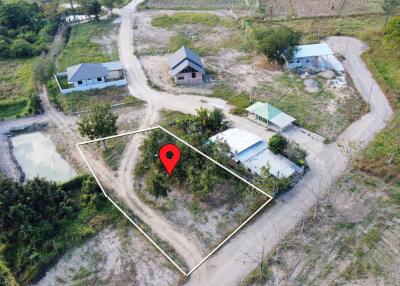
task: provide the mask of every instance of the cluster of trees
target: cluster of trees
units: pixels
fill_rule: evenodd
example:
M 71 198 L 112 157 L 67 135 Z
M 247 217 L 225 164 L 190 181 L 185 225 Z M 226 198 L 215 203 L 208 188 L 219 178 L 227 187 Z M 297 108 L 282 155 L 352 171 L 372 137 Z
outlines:
M 79 6 L 79 11 L 77 11 L 74 7 L 74 1 L 70 0 L 71 10 L 71 11 L 74 15 L 76 12 L 83 13 L 89 16 L 94 15 L 96 20 L 98 20 L 100 15 L 102 11 L 102 6 L 103 6 L 110 11 L 110 15 L 112 16 L 113 10 L 116 7 L 122 4 L 123 4 L 123 0 L 76 0 L 76 2 Z
M 393 46 L 398 47 L 400 46 L 400 16 L 396 16 L 392 18 L 387 25 L 385 30 L 385 34 L 384 38 L 386 43 Z
M 93 178 L 88 176 L 78 177 L 64 184 L 60 185 L 54 182 L 50 182 L 43 178 L 35 178 L 22 184 L 15 180 L 0 175 L 0 268 L 3 260 L 7 266 L 20 281 L 31 278 L 26 276 L 33 275 L 51 259 L 52 255 L 59 255 L 63 247 L 60 242 L 56 243 L 52 240 L 57 233 L 62 232 L 68 223 L 78 215 L 80 208 L 97 209 L 105 199 Z
M 29 57 L 40 54 L 47 49 L 49 43 L 52 39 L 52 36 L 55 32 L 60 19 L 56 11 L 40 7 L 36 4 L 23 1 L 19 1 L 7 3 L 0 2 L 0 58 L 12 58 Z
M 285 64 L 285 59 L 289 62 L 292 58 L 296 50 L 296 46 L 298 46 L 302 37 L 301 33 L 286 27 L 264 27 L 256 30 L 254 36 L 256 41 L 255 45 L 258 52 L 264 54 L 270 61 L 276 62 L 280 64 Z
M 232 185 L 237 189 L 245 190 L 247 186 L 241 182 L 237 182 L 231 175 L 215 164 L 190 148 L 174 139 L 173 137 L 161 130 L 155 130 L 144 142 L 140 148 L 142 156 L 136 170 L 136 175 L 145 175 L 146 190 L 157 198 L 167 196 L 171 186 L 174 184 L 183 185 L 185 189 L 192 193 L 200 200 L 206 201 L 219 184 L 233 180 Z M 208 141 L 208 138 L 217 133 L 227 129 L 229 125 L 222 111 L 218 109 L 209 110 L 205 109 L 199 109 L 196 115 L 185 115 L 178 118 L 167 123 L 166 127 L 203 152 L 223 164 L 228 165 L 232 164 L 224 154 L 229 151 L 227 146 L 223 144 L 215 144 Z M 157 157 L 160 147 L 168 143 L 172 143 L 178 146 L 181 152 L 181 159 L 175 168 L 172 177 L 169 178 Z

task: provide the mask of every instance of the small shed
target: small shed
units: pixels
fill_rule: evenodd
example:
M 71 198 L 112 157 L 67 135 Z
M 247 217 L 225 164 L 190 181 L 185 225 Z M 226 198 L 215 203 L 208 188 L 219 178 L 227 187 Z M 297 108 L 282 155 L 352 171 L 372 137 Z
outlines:
M 327 43 L 321 43 L 319 44 L 302 45 L 295 47 L 297 48 L 292 59 L 288 62 L 286 64 L 289 69 L 301 68 L 304 69 L 325 69 L 330 68 L 330 62 L 329 64 L 330 59 L 334 54 Z
M 277 108 L 268 103 L 257 102 L 245 109 L 249 114 L 248 118 L 262 125 L 272 129 L 280 132 L 285 130 L 290 127 L 295 120 L 293 117 L 283 112 Z
M 201 58 L 195 52 L 188 48 L 183 46 L 177 51 L 169 58 L 170 68 L 170 73 L 174 78 L 176 84 L 199 84 L 203 82 L 203 77 L 205 74 L 204 67 Z

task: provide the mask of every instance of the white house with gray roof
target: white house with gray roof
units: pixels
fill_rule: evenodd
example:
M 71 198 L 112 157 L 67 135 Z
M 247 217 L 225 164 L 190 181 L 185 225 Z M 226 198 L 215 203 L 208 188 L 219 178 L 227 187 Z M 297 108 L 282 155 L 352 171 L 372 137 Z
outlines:
M 99 63 L 84 63 L 68 67 L 66 72 L 57 73 L 55 77 L 62 93 L 67 94 L 72 92 L 85 91 L 92 89 L 100 89 L 113 86 L 123 86 L 127 84 L 124 71 L 121 63 L 117 61 L 113 62 Z
M 169 58 L 170 68 L 170 73 L 174 78 L 176 84 L 199 84 L 203 82 L 203 77 L 205 74 L 204 67 L 201 59 L 198 54 L 197 54 L 190 49 L 183 46 L 177 51 Z
M 330 62 L 332 58 L 335 58 L 333 52 L 330 48 L 328 44 L 324 43 L 319 44 L 301 45 L 297 46 L 294 54 L 292 59 L 286 63 L 287 67 L 290 69 L 321 70 L 331 68 Z

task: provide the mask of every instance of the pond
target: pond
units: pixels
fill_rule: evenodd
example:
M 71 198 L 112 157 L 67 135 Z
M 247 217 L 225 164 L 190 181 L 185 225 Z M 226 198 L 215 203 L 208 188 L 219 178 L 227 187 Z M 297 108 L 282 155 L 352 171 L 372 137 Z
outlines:
M 55 145 L 48 135 L 41 132 L 35 132 L 31 133 L 28 133 L 15 136 L 11 138 L 14 148 L 13 152 L 24 173 L 25 173 L 26 179 L 30 179 L 38 176 L 47 178 L 47 179 L 59 182 L 64 182 L 70 179 L 76 175 L 76 173 L 72 167 L 62 157 L 57 151 Z

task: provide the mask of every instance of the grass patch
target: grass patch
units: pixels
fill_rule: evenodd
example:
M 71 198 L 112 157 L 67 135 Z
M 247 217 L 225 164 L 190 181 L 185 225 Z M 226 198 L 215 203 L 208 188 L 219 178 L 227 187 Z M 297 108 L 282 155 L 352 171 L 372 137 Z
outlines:
M 28 115 L 30 112 L 30 97 L 36 94 L 36 86 L 33 74 L 33 66 L 36 59 L 31 59 L 27 60 L 0 60 L 0 119 L 5 119 Z
M 166 28 L 170 28 L 176 25 L 183 25 L 198 24 L 210 27 L 213 27 L 219 25 L 228 26 L 232 26 L 233 22 L 222 18 L 216 15 L 207 13 L 178 13 L 171 15 L 163 15 L 157 16 L 153 18 L 151 24 L 156 27 Z
M 82 112 L 89 110 L 93 103 L 99 101 L 107 103 L 111 105 L 120 104 L 138 104 L 143 102 L 134 97 L 129 95 L 129 91 L 125 88 L 121 87 L 111 87 L 103 89 L 91 90 L 83 92 L 74 92 L 66 95 L 62 95 L 54 79 L 53 79 L 48 83 L 49 96 L 52 103 L 53 103 L 65 113 Z
M 61 71 L 65 71 L 68 66 L 88 62 L 105 62 L 118 60 L 118 55 L 116 47 L 117 43 L 117 39 L 112 39 L 113 35 L 117 35 L 116 31 L 117 25 L 112 23 L 113 19 L 98 21 L 100 22 L 94 21 L 89 23 L 76 25 L 72 27 L 69 41 L 58 59 L 57 70 Z M 106 43 L 107 40 L 100 40 L 105 36 L 110 38 L 111 43 Z M 98 41 L 94 41 L 93 39 L 99 39 Z
M 103 158 L 107 165 L 114 171 L 118 169 L 121 157 L 127 141 L 122 138 L 113 138 L 106 141 L 107 145 L 107 149 L 103 150 L 102 153 Z
M 220 98 L 225 100 L 230 104 L 234 106 L 234 108 L 230 111 L 234 114 L 243 114 L 247 111 L 244 110 L 251 104 L 249 96 L 244 92 L 239 92 L 239 93 L 228 87 L 224 85 L 220 85 L 216 87 L 213 90 L 212 96 Z

